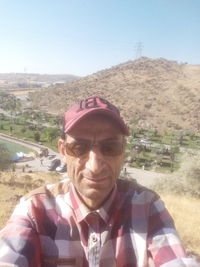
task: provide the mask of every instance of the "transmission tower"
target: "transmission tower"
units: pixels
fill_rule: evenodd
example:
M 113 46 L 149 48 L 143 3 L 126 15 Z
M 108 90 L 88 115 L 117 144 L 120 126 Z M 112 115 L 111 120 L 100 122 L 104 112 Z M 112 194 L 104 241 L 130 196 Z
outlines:
M 143 43 L 141 42 L 137 42 L 135 45 L 135 59 L 139 59 L 142 55 Z

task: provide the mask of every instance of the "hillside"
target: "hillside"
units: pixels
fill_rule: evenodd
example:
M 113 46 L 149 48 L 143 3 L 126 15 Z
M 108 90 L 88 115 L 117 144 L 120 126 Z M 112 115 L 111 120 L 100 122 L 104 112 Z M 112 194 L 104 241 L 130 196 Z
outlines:
M 96 95 L 104 97 L 118 105 L 121 110 L 123 115 L 129 123 L 134 123 L 142 127 L 150 127 L 162 129 L 170 128 L 177 129 L 183 129 L 200 130 L 200 65 L 177 64 L 177 62 L 164 59 L 157 59 L 141 58 L 134 61 L 130 61 L 113 67 L 65 84 L 52 87 L 47 90 L 30 94 L 30 97 L 35 108 L 40 109 L 47 110 L 53 113 L 62 114 L 65 109 L 75 101 L 80 100 L 87 96 Z

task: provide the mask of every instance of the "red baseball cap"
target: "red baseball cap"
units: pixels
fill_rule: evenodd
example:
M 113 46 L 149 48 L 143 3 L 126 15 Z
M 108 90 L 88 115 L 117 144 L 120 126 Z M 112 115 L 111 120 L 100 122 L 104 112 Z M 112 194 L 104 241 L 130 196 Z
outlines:
M 94 96 L 81 101 L 78 103 L 72 106 L 65 112 L 64 117 L 64 133 L 67 133 L 78 124 L 78 122 L 87 116 L 93 114 L 103 114 L 110 117 L 111 118 L 117 122 L 123 134 L 128 136 L 129 134 L 129 130 L 127 126 L 122 118 L 118 109 L 112 104 L 108 101 L 102 98 Z

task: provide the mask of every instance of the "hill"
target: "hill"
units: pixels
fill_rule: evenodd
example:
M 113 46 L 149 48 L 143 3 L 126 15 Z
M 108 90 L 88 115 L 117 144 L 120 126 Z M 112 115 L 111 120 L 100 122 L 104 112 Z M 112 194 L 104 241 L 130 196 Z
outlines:
M 170 61 L 162 58 L 158 59 L 141 58 L 134 61 L 130 61 L 79 79 L 62 85 L 53 86 L 47 90 L 33 93 L 30 96 L 34 107 L 38 109 L 47 110 L 53 113 L 62 114 L 70 104 L 87 96 L 96 95 L 104 97 L 118 105 L 128 123 L 133 123 L 141 127 L 168 129 L 200 130 L 200 65 L 179 64 L 174 61 Z

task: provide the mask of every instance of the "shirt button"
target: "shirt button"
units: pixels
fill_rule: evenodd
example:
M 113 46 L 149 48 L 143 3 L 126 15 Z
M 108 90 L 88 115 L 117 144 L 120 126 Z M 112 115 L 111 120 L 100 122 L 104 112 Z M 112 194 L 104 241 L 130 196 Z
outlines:
M 98 242 L 97 241 L 97 238 L 94 234 L 92 237 L 93 244 L 94 243 Z

